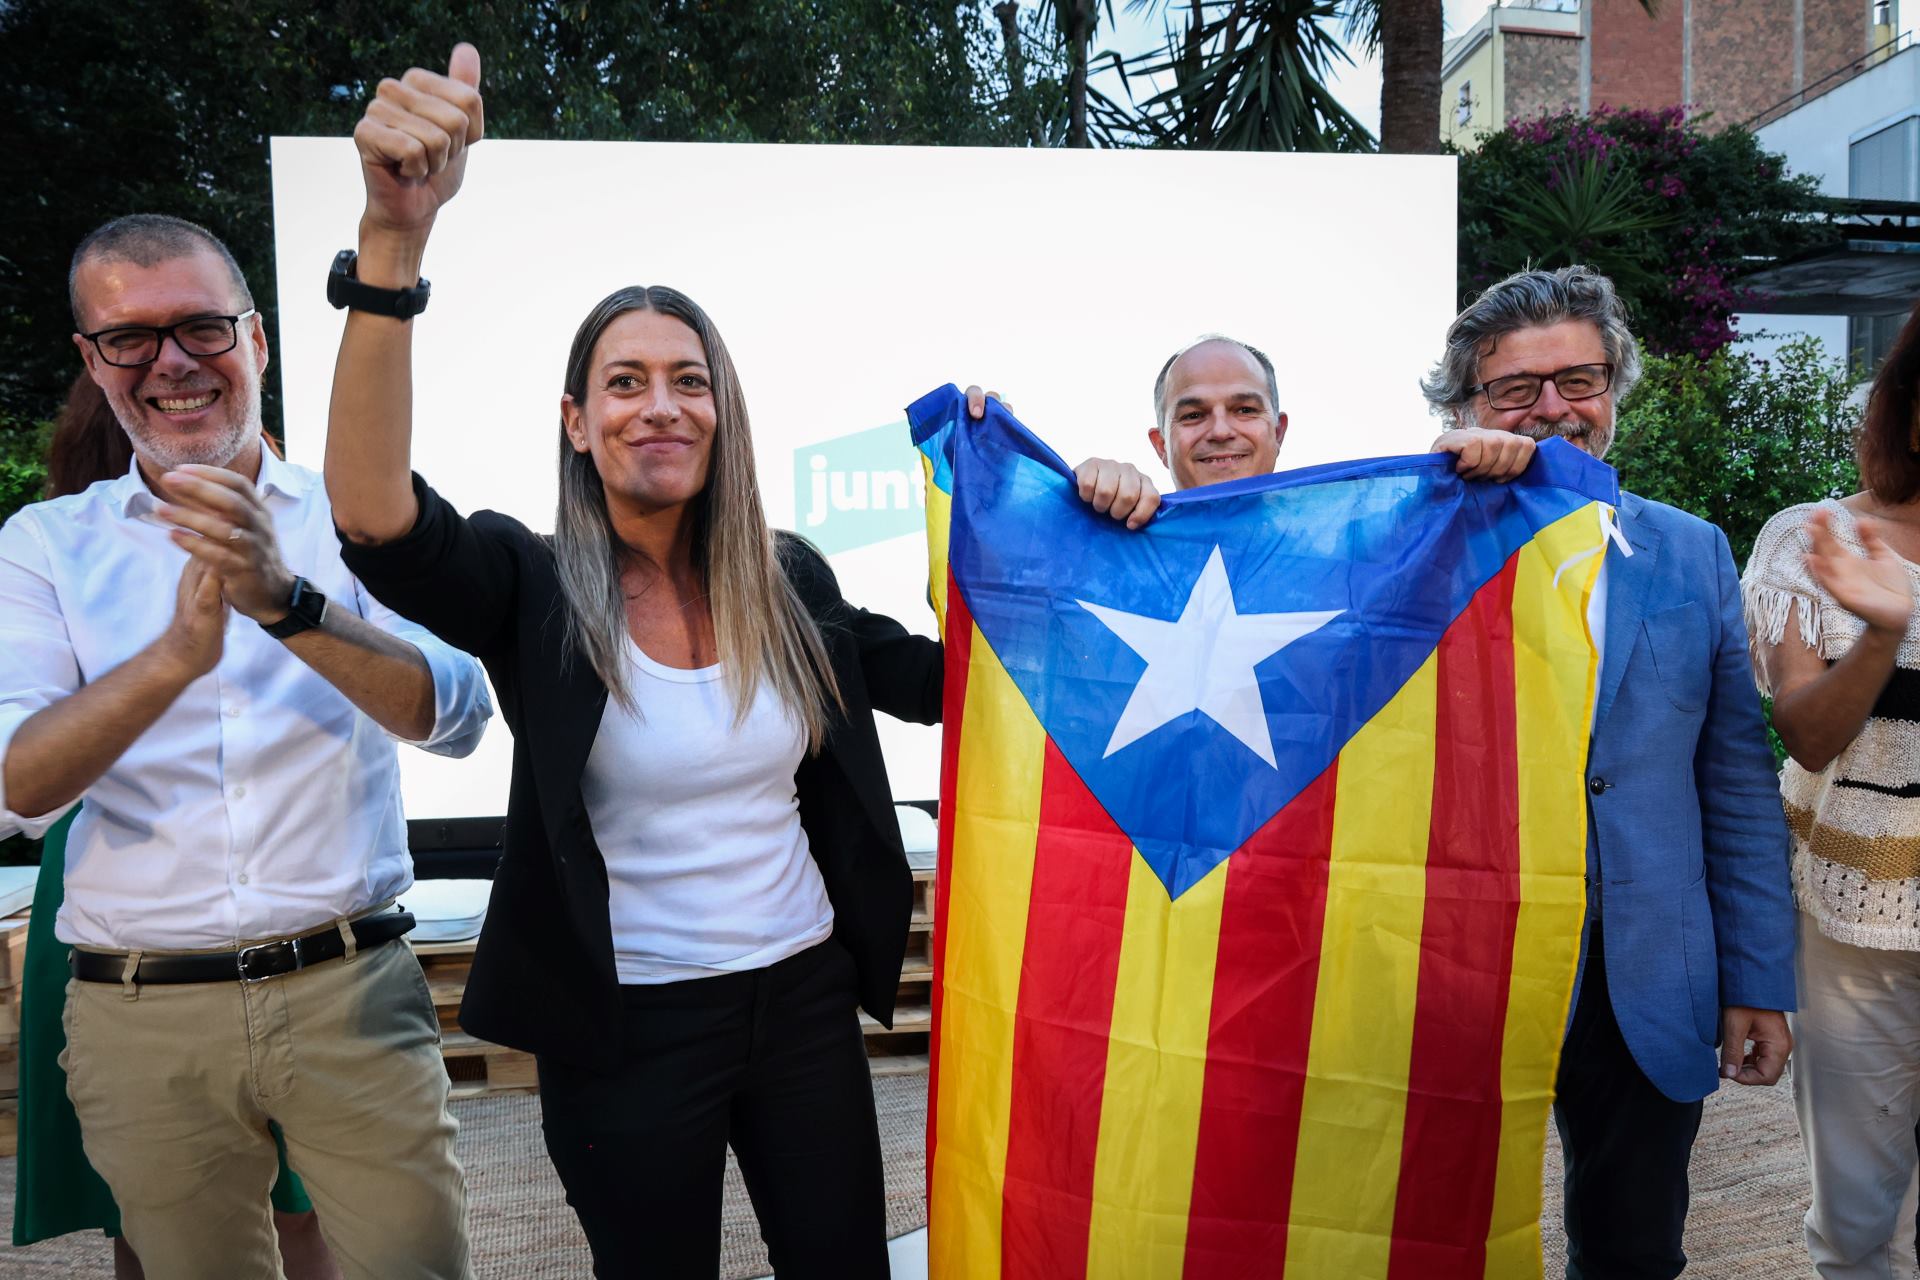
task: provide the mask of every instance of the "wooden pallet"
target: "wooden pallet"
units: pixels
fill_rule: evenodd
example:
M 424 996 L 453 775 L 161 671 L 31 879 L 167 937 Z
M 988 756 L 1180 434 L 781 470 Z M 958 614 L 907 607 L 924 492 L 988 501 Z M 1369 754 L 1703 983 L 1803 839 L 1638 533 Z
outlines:
M 0 920 L 0 1156 L 13 1154 L 16 1146 L 19 1070 L 20 1011 L 27 935 L 28 912 L 24 910 Z
M 443 1058 L 457 1098 L 537 1089 L 533 1056 L 481 1041 L 460 1030 L 456 1017 L 471 967 L 475 940 L 415 944 L 412 949 L 420 961 L 441 1027 Z M 876 1075 L 925 1069 L 931 1028 L 932 943 L 934 926 L 934 870 L 914 870 L 914 899 L 892 1030 L 863 1012 L 859 1016 L 866 1045 Z
M 15 914 L 0 919 L 0 990 L 18 991 L 21 984 L 28 929 L 28 911 L 23 910 Z
M 454 942 L 414 944 L 413 950 L 420 962 L 440 1024 L 443 1062 L 452 1085 L 453 1098 L 535 1091 L 538 1085 L 533 1055 L 495 1045 L 465 1033 L 458 1025 L 458 1009 L 470 971 L 476 939 Z
M 16 987 L 0 992 L 0 1047 L 11 1047 L 18 1045 L 20 1030 L 21 998 L 20 989 Z
M 539 1086 L 534 1055 L 494 1045 L 459 1031 L 442 1034 L 442 1054 L 452 1085 L 451 1096 L 455 1099 L 499 1094 L 535 1092 Z
M 913 907 L 892 1028 L 888 1029 L 863 1011 L 859 1016 L 869 1056 L 876 1075 L 924 1069 L 930 1049 L 931 1016 L 932 946 L 935 924 L 935 872 L 931 869 L 915 869 Z

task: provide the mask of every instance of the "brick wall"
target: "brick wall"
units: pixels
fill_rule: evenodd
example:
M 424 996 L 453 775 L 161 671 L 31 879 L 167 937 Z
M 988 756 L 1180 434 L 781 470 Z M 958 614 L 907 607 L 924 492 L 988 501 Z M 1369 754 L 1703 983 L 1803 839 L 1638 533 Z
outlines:
M 1681 102 L 1686 93 L 1685 56 L 1688 13 L 1691 9 L 1691 105 L 1711 114 L 1709 129 L 1743 122 L 1796 93 L 1792 0 L 1663 0 L 1657 18 L 1648 18 L 1638 0 L 1591 0 L 1591 106 L 1662 109 Z M 1505 37 L 1505 117 L 1523 120 L 1563 104 L 1579 105 L 1580 42 L 1510 31 Z M 1804 85 L 1824 93 L 1852 74 L 1816 84 L 1867 51 L 1866 0 L 1802 0 Z
M 1505 93 L 1505 118 L 1509 122 L 1534 118 L 1550 111 L 1579 108 L 1580 40 L 1556 36 L 1509 32 L 1503 36 Z
M 1867 51 L 1866 0 L 1804 0 L 1805 79 L 1809 86 Z M 1829 89 L 1849 78 L 1851 73 L 1820 86 L 1820 92 Z
M 1668 0 L 1659 5 L 1659 18 L 1649 18 L 1636 0 L 1592 0 L 1591 37 L 1591 106 L 1597 109 L 1601 106 L 1663 108 L 1682 101 L 1683 2 Z M 1777 4 L 1789 4 L 1791 0 L 1768 0 Z
M 1794 92 L 1794 47 L 1792 0 L 1692 0 L 1692 106 L 1712 114 L 1708 128 L 1723 128 L 1748 119 Z M 1858 0 L 1826 0 L 1839 3 L 1854 3 Z M 1809 8 L 1823 0 L 1808 0 Z

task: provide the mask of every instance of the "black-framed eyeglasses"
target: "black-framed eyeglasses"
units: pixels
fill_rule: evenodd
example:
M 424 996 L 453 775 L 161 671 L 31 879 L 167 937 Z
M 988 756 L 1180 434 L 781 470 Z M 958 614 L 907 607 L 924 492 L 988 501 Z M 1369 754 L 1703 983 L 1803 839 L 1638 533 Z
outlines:
M 1592 398 L 1607 392 L 1615 368 L 1610 362 L 1570 366 L 1547 374 L 1516 374 L 1494 379 L 1467 389 L 1469 396 L 1485 393 L 1491 408 L 1498 409 L 1522 409 L 1531 407 L 1537 402 L 1546 382 L 1551 379 L 1562 399 L 1570 402 Z
M 212 357 L 231 351 L 238 343 L 239 322 L 255 316 L 257 310 L 250 308 L 239 315 L 195 317 L 166 326 L 130 326 L 114 327 L 80 335 L 93 343 L 103 360 L 116 367 L 140 367 L 156 361 L 166 339 L 171 337 L 183 352 L 193 357 Z

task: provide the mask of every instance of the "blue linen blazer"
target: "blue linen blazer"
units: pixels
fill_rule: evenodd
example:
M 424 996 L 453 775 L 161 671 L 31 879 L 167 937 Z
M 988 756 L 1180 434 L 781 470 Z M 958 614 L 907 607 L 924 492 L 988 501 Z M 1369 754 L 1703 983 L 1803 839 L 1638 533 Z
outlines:
M 1623 492 L 1617 515 L 1633 556 L 1609 546 L 1606 637 L 1588 766 L 1589 926 L 1604 930 L 1603 962 L 1615 1016 L 1636 1063 L 1663 1094 L 1679 1102 L 1703 1098 L 1718 1087 L 1719 1010 L 1726 1005 L 1790 1011 L 1794 1006 L 1795 921 L 1789 870 L 1789 839 L 1751 671 L 1738 577 L 1725 536 L 1718 528 L 1686 512 Z

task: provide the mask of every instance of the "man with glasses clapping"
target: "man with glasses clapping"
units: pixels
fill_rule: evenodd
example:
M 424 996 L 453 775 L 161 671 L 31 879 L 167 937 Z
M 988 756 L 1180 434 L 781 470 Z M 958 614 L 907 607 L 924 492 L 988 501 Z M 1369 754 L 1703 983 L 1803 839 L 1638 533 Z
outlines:
M 161 215 L 131 215 L 98 228 L 77 249 L 68 282 L 80 354 L 134 448 L 128 473 L 20 511 L 0 529 L 0 835 L 42 833 L 84 796 L 68 835 L 57 937 L 72 949 L 63 1062 L 87 1157 L 115 1195 L 125 1235 L 150 1279 L 280 1274 L 268 1193 L 279 1163 L 269 1123 L 277 1123 L 347 1277 L 468 1277 L 464 1195 L 434 1010 L 417 962 L 399 940 L 413 920 L 392 903 L 411 883 L 394 740 L 457 757 L 476 746 L 492 708 L 477 662 L 375 603 L 343 565 L 322 480 L 263 448 L 260 396 L 268 346 L 244 278 L 226 247 L 203 227 Z

